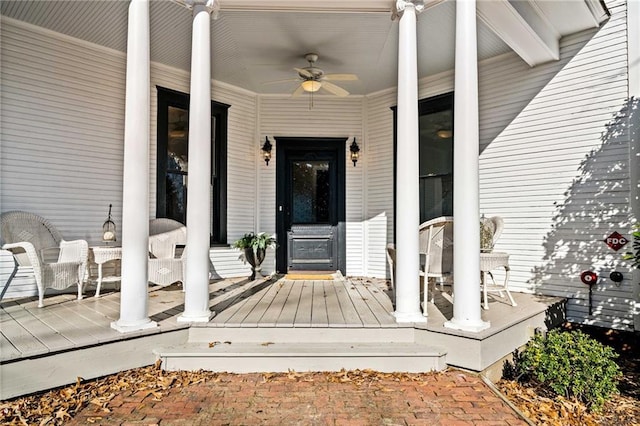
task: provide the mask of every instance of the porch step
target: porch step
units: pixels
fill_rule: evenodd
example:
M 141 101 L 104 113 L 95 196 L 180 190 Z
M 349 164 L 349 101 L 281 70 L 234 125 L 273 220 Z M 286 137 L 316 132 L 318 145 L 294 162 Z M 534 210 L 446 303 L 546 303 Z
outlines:
M 412 324 L 394 324 L 394 327 L 363 327 L 335 326 L 315 327 L 311 326 L 303 327 L 267 327 L 247 324 L 236 326 L 216 326 L 212 323 L 205 324 L 192 324 L 189 333 L 189 343 L 206 343 L 218 341 L 244 342 L 265 343 L 263 342 L 286 343 L 308 342 L 321 343 L 362 343 L 366 342 L 393 343 L 415 343 L 415 330 Z
M 154 351 L 162 362 L 162 367 L 167 370 L 195 370 L 202 369 L 218 372 L 249 373 L 254 372 L 319 371 L 338 371 L 342 369 L 371 369 L 383 372 L 393 372 L 397 371 L 410 372 L 440 371 L 446 368 L 446 354 L 442 348 L 407 342 L 397 343 L 361 342 L 356 343 L 304 342 L 277 343 L 266 341 L 262 343 L 254 342 L 245 342 L 239 343 L 218 341 L 209 343 L 197 342 L 157 349 Z

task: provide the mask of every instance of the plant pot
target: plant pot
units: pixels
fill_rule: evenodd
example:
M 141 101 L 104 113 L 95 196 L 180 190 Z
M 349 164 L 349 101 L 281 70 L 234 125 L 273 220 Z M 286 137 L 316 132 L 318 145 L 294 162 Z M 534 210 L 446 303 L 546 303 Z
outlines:
M 244 256 L 247 262 L 251 265 L 252 271 L 250 278 L 250 280 L 256 280 L 256 275 L 260 275 L 261 265 L 264 259 L 266 254 L 266 250 L 262 249 L 256 249 L 254 252 L 254 248 L 244 248 Z

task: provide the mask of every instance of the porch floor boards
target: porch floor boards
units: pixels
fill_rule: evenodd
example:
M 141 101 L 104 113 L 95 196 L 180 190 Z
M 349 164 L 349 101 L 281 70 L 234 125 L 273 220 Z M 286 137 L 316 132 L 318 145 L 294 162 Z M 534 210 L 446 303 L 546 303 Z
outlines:
M 377 286 L 356 280 L 340 279 L 329 281 L 286 280 L 282 278 L 250 281 L 243 279 L 230 279 L 215 281 L 210 284 L 210 308 L 217 313 L 207 327 L 316 327 L 391 328 L 399 326 L 391 314 L 393 309 L 390 301 Z M 149 318 L 158 323 L 158 327 L 130 333 L 122 334 L 111 328 L 111 323 L 119 319 L 120 293 L 107 290 L 97 299 L 88 292 L 84 299 L 78 300 L 73 292 L 45 296 L 45 308 L 37 308 L 37 297 L 3 301 L 0 305 L 0 362 L 12 362 L 21 359 L 68 351 L 148 335 L 188 328 L 189 324 L 179 323 L 175 320 L 184 310 L 184 294 L 180 286 L 150 287 L 149 292 Z
M 282 277 L 248 297 L 218 313 L 206 326 L 213 327 L 306 327 L 329 328 L 334 327 L 395 328 L 399 326 L 392 315 L 393 307 L 389 298 L 375 285 L 348 279 L 336 279 L 331 281 L 317 280 L 289 280 Z

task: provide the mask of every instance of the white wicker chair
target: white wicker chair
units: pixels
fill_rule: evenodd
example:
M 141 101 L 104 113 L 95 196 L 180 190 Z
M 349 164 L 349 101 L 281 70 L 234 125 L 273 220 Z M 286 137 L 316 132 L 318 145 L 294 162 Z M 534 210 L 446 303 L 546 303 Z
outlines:
M 44 292 L 47 288 L 64 289 L 74 285 L 78 285 L 78 299 L 82 299 L 82 285 L 87 267 L 88 251 L 88 244 L 85 240 L 65 241 L 57 229 L 47 220 L 35 214 L 21 211 L 11 211 L 1 214 L 0 219 L 1 236 L 4 242 L 3 249 L 11 251 L 16 261 L 19 266 L 31 266 L 33 269 L 38 291 L 39 300 L 38 307 L 43 307 Z M 46 253 L 55 249 L 57 256 L 57 261 L 50 263 L 46 262 L 54 255 Z
M 150 257 L 148 263 L 148 276 L 149 282 L 162 286 L 167 286 L 179 281 L 184 283 L 184 273 L 186 258 L 186 227 L 181 223 L 171 219 L 160 218 L 158 219 L 152 219 L 149 224 L 149 249 Z
M 429 283 L 430 279 L 438 279 L 441 284 L 446 280 L 451 280 L 453 273 L 453 217 L 447 216 L 442 216 L 422 223 L 419 228 L 419 244 L 420 254 L 425 256 L 423 268 L 420 273 L 424 278 L 423 303 L 423 310 L 425 317 L 427 312 L 428 292 Z M 431 300 L 433 303 L 433 296 Z

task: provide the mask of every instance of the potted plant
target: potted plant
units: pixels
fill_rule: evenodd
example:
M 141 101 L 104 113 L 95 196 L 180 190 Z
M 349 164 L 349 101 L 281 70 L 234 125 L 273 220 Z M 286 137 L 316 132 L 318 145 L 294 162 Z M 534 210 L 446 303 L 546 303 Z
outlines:
M 251 280 L 255 279 L 256 275 L 261 269 L 261 265 L 265 257 L 267 248 L 276 248 L 277 246 L 276 238 L 270 234 L 262 232 L 257 234 L 252 232 L 250 233 L 245 233 L 244 236 L 233 243 L 233 247 L 243 250 L 242 256 L 245 262 L 248 262 L 252 268 Z
M 481 253 L 491 253 L 493 250 L 493 240 L 494 232 L 491 226 L 489 226 L 487 221 L 483 219 L 480 223 L 480 247 Z

